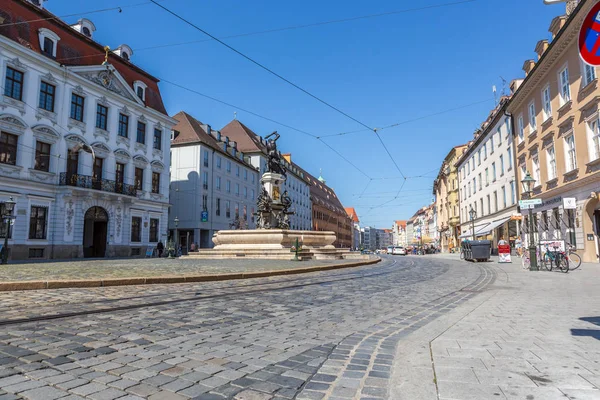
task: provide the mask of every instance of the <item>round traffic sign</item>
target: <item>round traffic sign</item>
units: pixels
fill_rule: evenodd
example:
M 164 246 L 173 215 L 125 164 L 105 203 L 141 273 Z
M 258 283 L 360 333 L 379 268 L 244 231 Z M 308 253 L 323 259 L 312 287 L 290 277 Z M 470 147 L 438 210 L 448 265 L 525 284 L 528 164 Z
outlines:
M 584 62 L 593 66 L 600 66 L 600 2 L 598 2 L 590 11 L 586 16 L 581 27 L 579 35 L 579 53 Z

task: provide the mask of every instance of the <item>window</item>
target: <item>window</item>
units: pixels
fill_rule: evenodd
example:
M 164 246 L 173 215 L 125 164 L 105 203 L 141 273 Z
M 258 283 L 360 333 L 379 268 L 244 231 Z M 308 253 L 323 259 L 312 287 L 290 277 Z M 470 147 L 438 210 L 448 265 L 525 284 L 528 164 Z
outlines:
M 229 174 L 231 171 L 231 161 L 228 160 L 227 162 L 226 169 Z
M 39 108 L 43 109 L 50 112 L 54 112 L 55 92 L 55 86 L 42 81 L 40 85 L 40 89 Z
M 139 99 L 143 101 L 144 99 L 144 88 L 140 86 L 137 86 L 137 88 L 136 93 Z
M 473 172 L 475 169 L 475 161 L 473 157 L 470 161 L 471 162 L 472 170 Z
M 103 163 L 104 159 L 98 157 L 94 159 L 93 168 L 93 181 L 98 183 L 102 181 L 103 173 Z
M 546 86 L 542 92 L 543 110 L 544 116 L 544 120 L 546 120 L 551 117 L 551 104 L 550 89 L 550 85 Z
M 48 172 L 50 165 L 50 151 L 51 145 L 43 142 L 37 141 L 36 144 L 35 160 L 35 164 L 34 169 L 37 170 L 44 171 Z
M 497 129 L 498 141 L 498 145 L 501 145 L 502 142 L 502 138 L 501 129 L 499 126 Z
M 236 166 L 236 176 L 239 177 L 240 175 L 240 167 L 238 166 Z
M 152 172 L 152 193 L 159 194 L 160 190 L 160 173 L 158 172 Z
M 29 258 L 43 258 L 44 256 L 44 248 L 29 248 Z
M 244 197 L 247 198 L 248 196 L 248 192 L 247 187 L 244 187 L 243 193 L 244 191 Z
M 497 191 L 494 191 L 494 212 L 497 212 L 498 210 L 498 198 Z
M 500 176 L 503 176 L 504 174 L 504 160 L 503 155 L 500 155 L 499 159 L 500 163 Z
M 128 116 L 124 114 L 119 114 L 118 133 L 119 136 L 127 138 L 128 136 L 129 116 Z
M 532 102 L 529 105 L 529 120 L 530 130 L 530 134 L 537 130 L 536 119 L 535 104 L 536 103 Z
M 496 180 L 497 175 L 496 174 L 496 165 L 494 161 L 492 164 L 492 182 L 495 182 Z
M 221 161 L 222 161 L 221 157 L 217 157 L 216 162 L 217 168 L 220 169 L 221 169 Z
M 226 202 L 226 211 L 225 209 L 226 214 L 226 218 L 230 218 L 231 214 L 230 206 L 230 202 L 228 199 Z
M 229 193 L 231 192 L 231 183 L 228 179 L 226 182 L 226 192 Z
M 485 143 L 483 144 L 483 148 L 484 160 L 488 159 L 487 158 L 487 144 Z
M 502 186 L 503 205 L 503 208 L 506 208 L 507 206 L 507 202 L 506 187 L 504 186 Z
M 468 193 L 469 197 L 470 197 L 472 193 L 471 190 L 471 182 L 468 182 Z
M 72 95 L 71 104 L 70 118 L 78 121 L 83 122 L 83 118 L 84 104 L 85 99 L 83 97 L 73 93 Z
M 251 200 L 254 200 L 255 198 L 255 193 L 254 189 L 251 189 Z
M 565 138 L 566 163 L 566 171 L 569 172 L 574 170 L 577 168 L 576 151 L 575 146 L 574 135 L 572 134 Z
M 158 242 L 159 223 L 159 219 L 152 218 L 150 219 L 149 240 L 151 242 Z
M 475 194 L 477 190 L 476 187 L 477 189 L 476 183 L 476 179 L 474 176 L 473 181 L 473 193 Z
M 221 189 L 221 179 L 220 177 L 216 177 L 216 189 L 219 190 Z
M 508 166 L 507 170 L 510 171 L 512 168 L 513 161 L 512 160 L 512 147 L 510 146 L 508 146 L 508 153 L 507 151 L 508 158 L 507 156 L 508 162 Z
M 591 66 L 586 63 L 584 63 L 584 86 L 586 86 L 590 83 L 596 79 L 596 74 L 595 67 Z
M 515 204 L 516 200 L 515 182 L 513 181 L 510 182 L 511 190 L 511 205 Z
M 203 177 L 203 189 L 208 190 L 208 172 L 206 171 L 204 171 L 202 175 Z
M 478 176 L 479 178 L 479 190 L 482 190 L 482 175 L 480 172 Z
M 556 159 L 554 145 L 552 145 L 547 148 L 546 153 L 547 151 L 548 175 L 548 180 L 551 180 L 557 178 Z
M 535 179 L 535 183 L 534 186 L 538 186 L 541 184 L 540 179 L 540 166 L 539 159 L 538 155 L 535 155 L 532 160 L 533 170 L 533 178 Z
M 1 132 L 0 137 L 0 163 L 14 165 L 16 165 L 17 153 L 18 136 L 4 132 Z
M 238 196 L 240 195 L 240 187 L 238 183 L 236 183 L 235 190 L 235 195 Z
M 202 194 L 202 210 L 205 211 L 207 210 L 208 204 L 208 197 L 205 193 L 203 196 Z
M 143 190 L 143 172 L 144 172 L 142 168 L 135 168 L 135 186 L 137 190 Z
M 506 134 L 507 138 L 510 138 L 512 132 L 511 131 L 511 120 L 510 118 L 506 118 L 505 120 L 506 130 Z
M 492 213 L 491 204 L 491 198 L 489 194 L 487 196 L 487 200 L 488 214 L 491 214 Z
M 597 160 L 600 156 L 600 134 L 599 123 L 598 118 L 588 123 L 588 136 L 590 139 L 589 147 L 590 155 L 590 161 Z
M 480 199 L 480 204 L 481 214 L 482 216 L 485 215 L 484 205 L 483 202 L 483 198 Z
M 68 149 L 67 154 L 67 179 L 71 179 L 74 175 L 78 174 L 78 172 L 79 152 L 74 152 Z
M 216 200 L 216 216 L 220 216 L 220 212 L 221 200 L 222 199 L 218 198 Z
M 0 237 L 4 239 L 8 232 L 8 238 L 12 238 L 12 228 L 9 222 L 3 219 L 0 219 Z M 1 204 L 0 202 L 0 215 L 6 215 L 6 211 L 5 204 L 3 201 Z M 13 211 L 13 216 L 14 214 L 14 209 Z
M 145 144 L 146 134 L 146 124 L 142 122 L 138 121 L 137 124 L 137 135 L 136 140 L 138 143 Z
M 48 208 L 46 207 L 32 206 L 30 216 L 29 239 L 46 239 L 47 214 Z
M 116 163 L 115 179 L 116 183 L 121 185 L 121 188 L 124 182 L 124 178 L 125 164 L 120 163 Z
M 203 163 L 204 167 L 208 167 L 209 165 L 209 156 L 208 151 L 204 150 L 203 153 Z
M 248 172 L 245 168 L 244 171 L 244 180 L 246 180 L 247 182 L 248 178 Z
M 251 174 L 251 182 L 254 183 L 255 181 L 255 175 L 253 174 Z
M 42 54 L 48 57 L 50 57 L 54 58 L 54 53 L 55 55 L 54 48 L 55 44 L 53 40 L 47 37 L 44 37 L 43 43 Z
M 570 244 L 576 247 L 577 245 L 575 227 L 575 210 L 570 209 L 566 209 L 568 210 L 565 210 L 567 214 L 567 228 L 568 240 Z
M 22 101 L 24 73 L 9 67 L 7 67 L 6 74 L 4 95 L 20 101 Z
M 518 121 L 518 131 L 519 143 L 523 142 L 524 140 L 524 125 L 523 116 L 519 116 Z
M 156 128 L 154 129 L 153 142 L 153 148 L 159 150 L 163 149 L 162 148 L 162 130 Z
M 141 242 L 141 226 L 142 218 L 140 217 L 133 216 L 131 222 L 131 242 Z
M 96 124 L 96 128 L 98 128 L 103 130 L 107 130 L 107 120 L 108 108 L 100 104 L 97 105 Z
M 559 72 L 560 83 L 561 105 L 566 103 L 570 101 L 571 99 L 570 89 L 569 82 L 569 75 L 568 68 L 566 67 L 562 70 Z

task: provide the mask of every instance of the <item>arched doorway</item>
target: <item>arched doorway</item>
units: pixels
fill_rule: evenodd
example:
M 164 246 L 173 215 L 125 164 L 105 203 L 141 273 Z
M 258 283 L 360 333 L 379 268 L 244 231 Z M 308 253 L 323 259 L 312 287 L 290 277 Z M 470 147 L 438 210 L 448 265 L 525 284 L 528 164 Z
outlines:
M 90 208 L 85 212 L 84 223 L 83 246 L 84 258 L 101 257 L 105 257 L 107 237 L 108 219 L 108 214 L 105 209 L 95 206 Z

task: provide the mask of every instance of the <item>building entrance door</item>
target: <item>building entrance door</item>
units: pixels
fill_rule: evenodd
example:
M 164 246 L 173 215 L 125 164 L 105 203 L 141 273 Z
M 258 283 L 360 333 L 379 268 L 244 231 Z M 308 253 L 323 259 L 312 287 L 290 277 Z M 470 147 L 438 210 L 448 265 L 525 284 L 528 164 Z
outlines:
M 88 209 L 84 218 L 84 228 L 83 243 L 84 257 L 89 258 L 98 258 L 105 257 L 107 236 L 108 220 L 108 213 L 103 208 L 94 206 Z

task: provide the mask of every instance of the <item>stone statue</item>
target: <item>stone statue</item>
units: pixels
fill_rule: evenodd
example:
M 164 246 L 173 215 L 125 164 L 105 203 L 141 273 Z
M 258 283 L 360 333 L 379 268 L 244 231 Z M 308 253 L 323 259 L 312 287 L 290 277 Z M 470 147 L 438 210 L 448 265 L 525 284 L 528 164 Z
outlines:
M 292 201 L 286 189 L 281 196 L 281 203 L 283 208 L 277 216 L 278 228 L 281 229 L 290 229 L 290 217 L 288 216 L 295 214 L 295 212 L 289 210 L 292 205 Z
M 281 156 L 277 148 L 276 141 L 281 137 L 276 131 L 264 138 L 267 139 L 266 144 L 268 160 L 267 165 L 267 172 L 276 173 L 281 175 L 286 176 L 286 169 L 283 165 Z M 274 139 L 270 139 L 271 137 L 275 137 Z
M 257 210 L 254 214 L 256 217 L 256 223 L 257 229 L 270 229 L 271 225 L 270 216 L 272 211 L 272 207 L 271 205 L 272 201 L 263 185 L 257 199 Z

